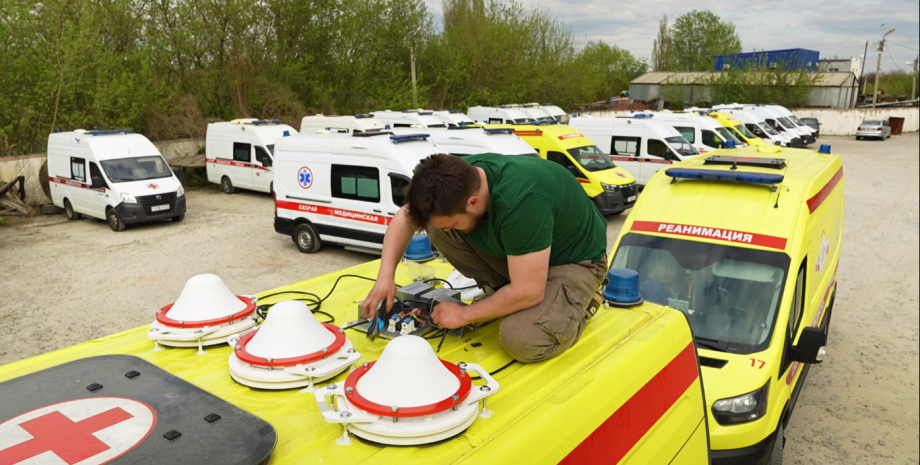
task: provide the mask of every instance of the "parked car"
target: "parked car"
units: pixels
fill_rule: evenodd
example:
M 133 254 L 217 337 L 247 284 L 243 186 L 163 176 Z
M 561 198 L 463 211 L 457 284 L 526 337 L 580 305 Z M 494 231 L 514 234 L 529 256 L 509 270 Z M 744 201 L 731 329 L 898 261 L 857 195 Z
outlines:
M 886 120 L 864 120 L 859 126 L 856 135 L 856 139 L 860 140 L 864 138 L 876 138 L 883 140 L 891 137 L 891 128 Z
M 801 122 L 810 127 L 814 129 L 816 137 L 820 137 L 820 127 L 821 123 L 819 122 L 817 118 L 809 117 L 801 118 Z

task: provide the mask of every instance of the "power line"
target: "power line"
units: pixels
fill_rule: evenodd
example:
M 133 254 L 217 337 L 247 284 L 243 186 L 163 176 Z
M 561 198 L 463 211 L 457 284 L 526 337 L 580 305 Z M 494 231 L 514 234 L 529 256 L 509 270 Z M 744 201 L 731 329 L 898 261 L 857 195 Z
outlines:
M 895 60 L 894 60 L 890 50 L 890 48 L 887 49 L 887 50 L 889 57 L 894 65 L 900 70 L 903 71 L 905 70 L 899 66 Z
M 916 48 L 911 47 L 903 45 L 888 40 L 885 42 L 892 44 L 908 49 L 914 51 L 920 51 Z

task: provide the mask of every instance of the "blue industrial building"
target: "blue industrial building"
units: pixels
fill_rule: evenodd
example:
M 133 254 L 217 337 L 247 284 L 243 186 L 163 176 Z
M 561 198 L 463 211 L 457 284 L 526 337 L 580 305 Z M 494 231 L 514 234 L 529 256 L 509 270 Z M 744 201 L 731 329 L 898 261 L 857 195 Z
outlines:
M 726 71 L 732 69 L 775 69 L 783 71 L 816 71 L 819 63 L 820 52 L 806 49 L 788 49 L 781 50 L 719 55 L 714 56 L 715 62 L 715 71 Z

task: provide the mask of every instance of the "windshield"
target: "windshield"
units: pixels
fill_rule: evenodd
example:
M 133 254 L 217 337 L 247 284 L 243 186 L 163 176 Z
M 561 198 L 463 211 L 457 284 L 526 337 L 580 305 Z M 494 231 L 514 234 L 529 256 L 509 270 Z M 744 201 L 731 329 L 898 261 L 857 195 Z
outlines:
M 682 136 L 675 136 L 671 137 L 665 138 L 665 140 L 671 147 L 674 150 L 678 153 L 683 156 L 691 156 L 698 155 L 699 151 Z
M 592 145 L 583 147 L 574 148 L 567 151 L 575 161 L 576 160 L 586 170 L 590 172 L 600 171 L 617 167 L 598 147 Z
M 275 146 L 274 144 L 270 144 L 266 146 L 266 147 L 271 154 L 273 157 L 274 155 L 274 150 Z
M 787 118 L 783 117 L 777 119 L 778 122 L 784 127 L 788 129 L 793 129 L 796 127 Z
M 715 129 L 721 137 L 727 141 L 733 141 L 737 143 L 742 143 L 740 139 L 739 139 L 731 132 L 724 127 L 720 127 Z
M 803 126 L 805 125 L 799 118 L 794 115 L 791 115 L 787 117 L 794 123 L 799 126 Z
M 137 181 L 160 178 L 171 177 L 173 173 L 164 159 L 159 155 L 103 160 L 100 163 L 108 178 L 114 183 Z
M 758 125 L 763 129 L 764 129 L 767 134 L 777 136 L 775 135 L 780 135 L 779 134 L 773 127 L 765 122 L 758 123 Z
M 878 121 L 870 120 L 869 121 L 865 121 L 861 124 L 863 125 L 868 126 L 880 126 L 882 122 Z
M 753 139 L 757 137 L 749 131 L 744 125 L 737 125 L 732 127 L 732 129 L 733 129 L 745 138 L 749 139 Z
M 446 125 L 444 124 L 431 124 L 427 125 L 427 128 L 446 128 Z
M 529 118 L 521 118 L 513 120 L 516 124 L 524 124 L 532 122 L 533 120 Z
M 640 293 L 644 300 L 676 308 L 687 315 L 697 344 L 708 349 L 734 353 L 747 354 L 764 350 L 769 344 L 784 286 L 789 260 L 787 254 L 721 245 L 628 233 L 623 239 L 614 258 L 613 267 L 633 269 L 639 273 Z
M 538 120 L 536 121 L 542 121 L 551 122 L 555 121 L 554 118 L 550 117 L 541 117 L 536 119 Z

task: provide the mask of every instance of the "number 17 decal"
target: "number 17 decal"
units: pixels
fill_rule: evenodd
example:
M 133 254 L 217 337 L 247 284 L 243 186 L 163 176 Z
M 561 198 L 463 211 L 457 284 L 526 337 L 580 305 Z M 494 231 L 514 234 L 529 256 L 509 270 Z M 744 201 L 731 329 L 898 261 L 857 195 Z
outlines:
M 766 362 L 761 360 L 757 360 L 753 358 L 750 358 L 751 362 L 751 366 L 759 369 L 763 369 L 766 363 Z

